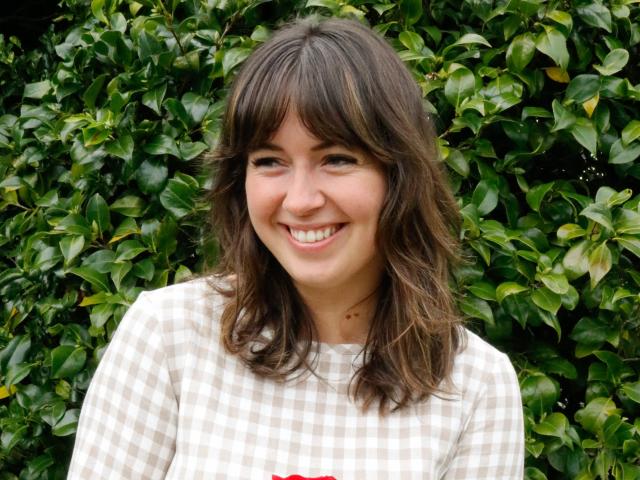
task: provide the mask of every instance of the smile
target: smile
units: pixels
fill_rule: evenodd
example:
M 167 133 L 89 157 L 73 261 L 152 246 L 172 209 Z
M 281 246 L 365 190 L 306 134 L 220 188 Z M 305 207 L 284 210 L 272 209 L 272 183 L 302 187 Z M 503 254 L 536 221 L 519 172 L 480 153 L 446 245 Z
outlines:
M 341 225 L 334 225 L 323 228 L 311 230 L 303 230 L 295 229 L 289 226 L 289 231 L 292 237 L 297 241 L 301 243 L 314 243 L 319 242 L 332 236 L 343 226 Z

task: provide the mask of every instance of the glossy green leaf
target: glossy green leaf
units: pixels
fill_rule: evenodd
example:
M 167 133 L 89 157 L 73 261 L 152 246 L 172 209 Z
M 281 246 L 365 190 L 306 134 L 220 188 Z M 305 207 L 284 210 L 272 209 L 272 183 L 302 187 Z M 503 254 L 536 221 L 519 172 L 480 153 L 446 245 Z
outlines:
M 536 415 L 540 415 L 551 410 L 558 399 L 560 393 L 557 384 L 546 375 L 530 375 L 521 382 L 521 390 L 523 403 L 529 407 Z
M 24 86 L 23 97 L 27 98 L 36 99 L 41 99 L 50 92 L 52 86 L 50 80 L 38 81 L 40 82 L 29 83 Z
M 577 238 L 583 237 L 586 233 L 584 229 L 580 226 L 576 224 L 566 224 L 557 229 L 557 236 L 559 240 L 564 241 L 568 241 Z
M 615 237 L 615 241 L 626 250 L 632 253 L 637 257 L 640 257 L 640 238 L 637 238 L 629 236 L 623 236 L 619 237 Z
M 120 158 L 126 161 L 131 161 L 134 148 L 134 143 L 131 135 L 124 134 L 110 142 L 106 143 L 105 148 L 108 153 L 112 155 Z
M 169 180 L 165 188 L 160 195 L 160 203 L 177 218 L 181 218 L 190 213 L 192 213 L 195 206 L 195 192 L 192 187 L 177 179 L 174 178 Z
M 546 287 L 540 287 L 540 288 L 533 290 L 531 294 L 531 298 L 535 305 L 542 309 L 551 313 L 555 315 L 559 309 L 561 305 L 561 299 L 559 294 L 555 293 Z
M 161 134 L 153 137 L 145 144 L 143 148 L 145 152 L 154 155 L 162 155 L 166 154 L 175 156 L 176 157 L 180 157 L 180 155 L 175 139 L 165 134 Z
M 463 100 L 471 96 L 475 90 L 475 77 L 472 71 L 462 66 L 449 75 L 445 84 L 444 92 L 447 99 L 455 108 L 458 108 Z
M 123 262 L 134 258 L 148 249 L 137 240 L 126 240 L 120 243 L 119 242 L 116 252 L 116 262 Z
M 626 147 L 632 142 L 640 137 L 640 120 L 631 120 L 624 128 L 621 133 L 622 142 Z
M 574 101 L 578 103 L 582 103 L 593 98 L 599 93 L 601 84 L 601 78 L 597 75 L 587 74 L 583 74 L 575 77 L 571 80 L 566 90 L 566 98 Z
M 83 236 L 65 236 L 60 240 L 59 247 L 61 252 L 65 259 L 65 264 L 71 263 L 82 251 L 85 245 L 85 240 Z
M 403 45 L 409 50 L 415 53 L 421 54 L 424 47 L 425 47 L 425 43 L 422 37 L 420 37 L 417 33 L 409 31 L 402 31 L 398 36 L 398 38 Z
M 467 296 L 462 298 L 459 303 L 461 311 L 466 315 L 473 318 L 478 318 L 491 325 L 495 324 L 493 313 L 489 304 L 484 300 L 471 296 Z
M 570 59 L 566 44 L 566 39 L 559 30 L 549 26 L 544 26 L 544 30 L 537 36 L 535 43 L 536 47 L 539 51 L 552 59 L 558 67 L 564 70 L 568 69 L 569 59 Z
M 549 182 L 544 184 L 538 185 L 530 189 L 526 194 L 526 200 L 530 207 L 535 211 L 539 211 L 543 200 L 547 193 L 551 191 L 554 186 L 554 182 Z
M 640 155 L 640 143 L 633 143 L 628 146 L 624 146 L 622 140 L 618 139 L 611 147 L 609 155 L 609 163 L 614 164 L 627 164 L 636 160 Z
M 578 422 L 588 431 L 595 433 L 601 430 L 603 425 L 608 417 L 621 412 L 610 398 L 601 398 L 592 399 L 584 408 L 577 411 L 575 417 Z
M 589 25 L 602 29 L 608 32 L 612 32 L 612 19 L 610 10 L 602 4 L 601 0 L 593 0 L 581 4 L 576 7 L 576 11 L 583 21 Z
M 153 157 L 151 157 L 142 162 L 136 172 L 136 179 L 141 191 L 145 193 L 156 193 L 161 192 L 166 184 L 168 176 L 168 168 L 166 163 Z
M 86 208 L 86 215 L 87 221 L 91 224 L 95 223 L 98 229 L 99 238 L 100 237 L 111 228 L 109 207 L 104 199 L 100 194 L 96 193 L 89 201 Z
M 625 67 L 629 60 L 629 52 L 622 48 L 617 48 L 609 52 L 603 61 L 602 65 L 594 65 L 594 68 L 602 75 L 613 75 L 617 73 Z
M 423 12 L 423 8 L 421 0 L 400 0 L 399 4 L 402 15 L 406 24 L 411 25 L 415 24 L 421 17 Z
M 152 110 L 159 115 L 162 115 L 161 108 L 167 89 L 166 83 L 163 83 L 145 93 L 142 98 L 142 104 L 148 107 Z
M 62 345 L 51 350 L 51 374 L 52 378 L 60 378 L 71 377 L 80 371 L 84 365 L 87 357 L 85 349 L 81 347 L 77 347 L 70 345 Z
M 507 50 L 506 57 L 507 65 L 510 70 L 516 72 L 522 71 L 531 61 L 533 58 L 535 53 L 536 47 L 535 39 L 531 33 L 527 33 L 516 36 L 511 42 Z
M 468 290 L 475 296 L 484 300 L 491 301 L 496 301 L 496 288 L 488 282 L 482 281 L 468 286 Z
M 53 427 L 52 432 L 54 436 L 62 437 L 72 435 L 76 433 L 77 425 L 79 417 L 80 411 L 79 409 L 71 409 L 66 411 L 62 419 Z
M 604 205 L 600 203 L 592 203 L 580 212 L 580 215 L 584 216 L 608 229 L 608 230 L 613 231 L 613 222 L 611 214 L 611 210 Z
M 497 186 L 494 182 L 486 180 L 481 180 L 477 185 L 473 192 L 472 201 L 474 205 L 476 205 L 479 215 L 484 216 L 488 214 L 495 209 L 498 203 L 499 193 Z
M 119 198 L 111 204 L 110 209 L 113 211 L 125 216 L 130 217 L 136 218 L 142 216 L 144 209 L 144 202 L 140 197 L 132 195 L 128 195 L 123 197 Z
M 560 295 L 565 294 L 569 291 L 569 284 L 566 277 L 562 274 L 548 273 L 543 273 L 545 274 L 540 274 L 539 278 L 546 287 L 553 292 Z
M 571 126 L 569 130 L 573 137 L 594 156 L 597 154 L 597 144 L 598 134 L 594 125 L 588 118 L 578 117 L 575 123 Z
M 496 297 L 497 301 L 501 303 L 507 296 L 514 295 L 528 290 L 528 287 L 521 285 L 516 282 L 502 282 L 496 289 Z
M 70 268 L 69 272 L 80 277 L 91 284 L 98 290 L 110 291 L 109 289 L 106 276 L 92 268 L 88 267 L 75 267 L 71 269 Z
M 576 122 L 576 117 L 569 109 L 564 107 L 558 100 L 554 99 L 552 103 L 553 114 L 554 120 L 554 125 L 551 131 L 553 132 L 569 128 L 573 126 Z

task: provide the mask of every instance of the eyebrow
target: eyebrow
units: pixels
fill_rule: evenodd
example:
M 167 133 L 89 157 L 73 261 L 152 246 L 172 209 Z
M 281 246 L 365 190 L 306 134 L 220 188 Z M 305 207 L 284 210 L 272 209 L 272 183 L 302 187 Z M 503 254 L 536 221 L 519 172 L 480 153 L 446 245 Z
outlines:
M 282 152 L 285 150 L 278 145 L 268 141 L 257 146 L 257 147 L 251 150 L 255 151 L 264 149 L 268 150 L 272 150 Z M 311 147 L 311 151 L 318 151 L 339 145 L 333 142 L 327 140 L 319 143 Z

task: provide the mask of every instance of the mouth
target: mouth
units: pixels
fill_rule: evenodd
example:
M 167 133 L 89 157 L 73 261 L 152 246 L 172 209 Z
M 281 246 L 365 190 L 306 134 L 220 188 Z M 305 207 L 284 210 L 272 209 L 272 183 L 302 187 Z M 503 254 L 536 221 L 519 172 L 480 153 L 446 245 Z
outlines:
M 288 226 L 287 227 L 290 234 L 298 243 L 311 244 L 320 242 L 334 236 L 339 230 L 343 228 L 344 224 L 333 224 L 322 228 L 314 229 L 305 229 L 307 230 L 298 229 Z

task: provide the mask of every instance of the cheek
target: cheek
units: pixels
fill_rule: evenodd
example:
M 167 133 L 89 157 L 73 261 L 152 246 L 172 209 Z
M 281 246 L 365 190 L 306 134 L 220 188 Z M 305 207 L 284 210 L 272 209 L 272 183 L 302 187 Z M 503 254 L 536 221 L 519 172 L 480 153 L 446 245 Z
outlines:
M 249 215 L 254 226 L 258 223 L 266 221 L 278 208 L 277 189 L 269 182 L 265 182 L 264 179 L 248 176 L 245 181 L 245 185 L 246 199 Z

